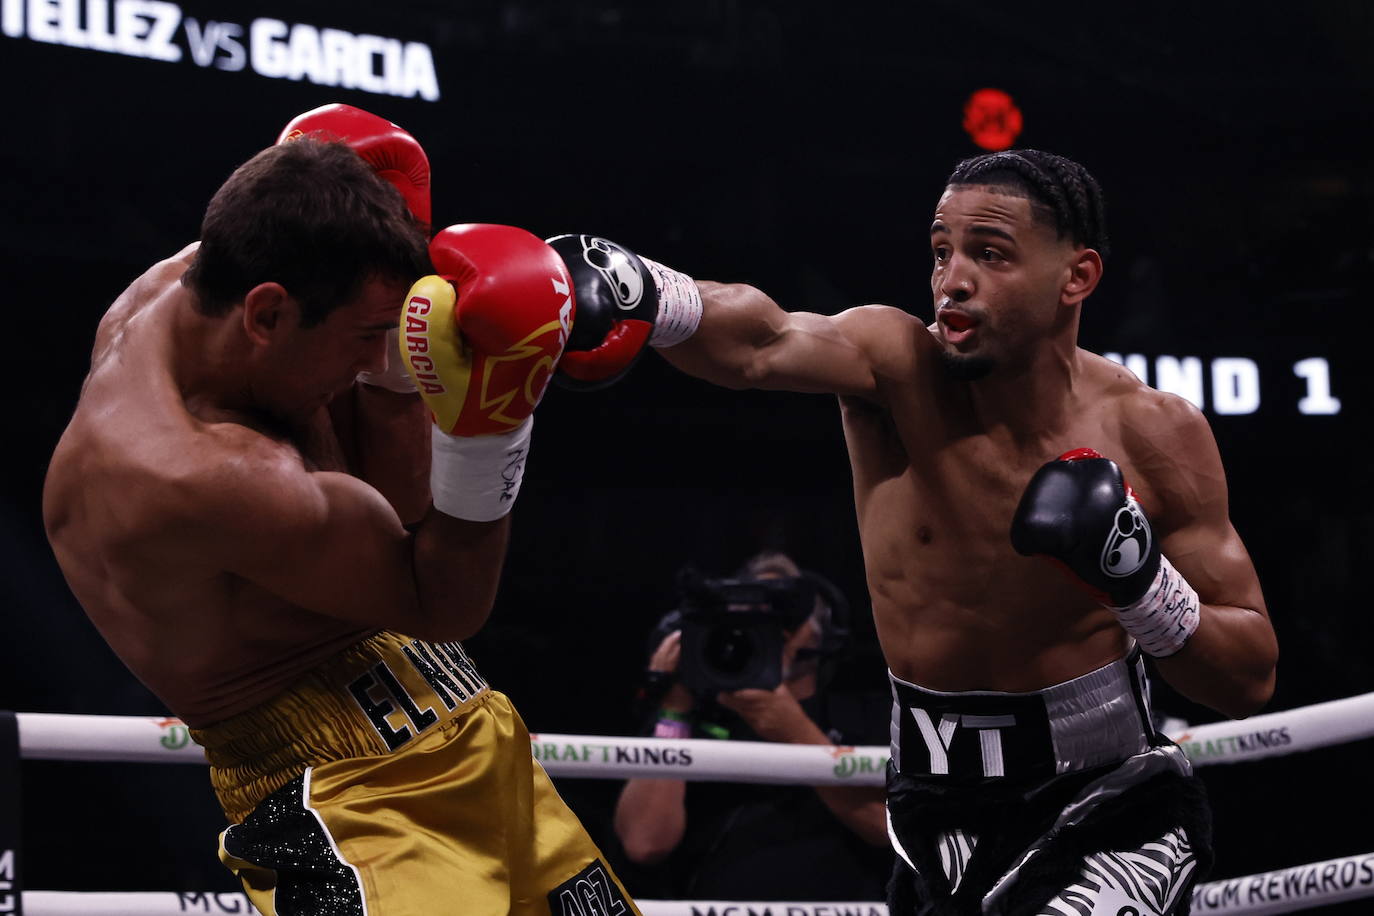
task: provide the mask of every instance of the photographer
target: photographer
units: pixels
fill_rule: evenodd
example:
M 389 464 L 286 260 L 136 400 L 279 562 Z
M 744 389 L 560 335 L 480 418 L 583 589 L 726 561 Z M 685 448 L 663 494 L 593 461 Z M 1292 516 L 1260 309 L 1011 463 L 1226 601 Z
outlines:
M 825 579 L 803 572 L 785 555 L 768 551 L 751 559 L 735 580 L 704 581 L 685 587 L 684 608 L 669 613 L 654 631 L 643 733 L 668 738 L 696 737 L 827 745 L 882 744 L 888 739 L 890 697 L 878 690 L 866 695 L 828 691 L 829 674 L 848 637 L 845 599 Z M 695 782 L 667 779 L 630 779 L 615 805 L 614 826 L 625 855 L 617 870 L 635 895 L 683 899 L 816 900 L 880 900 L 892 863 L 881 787 L 792 786 Z

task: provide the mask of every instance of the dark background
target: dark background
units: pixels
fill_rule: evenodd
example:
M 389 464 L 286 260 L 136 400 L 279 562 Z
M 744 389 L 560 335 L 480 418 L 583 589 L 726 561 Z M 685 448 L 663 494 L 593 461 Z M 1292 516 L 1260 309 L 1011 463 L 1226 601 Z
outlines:
M 67 591 L 44 540 L 38 505 L 47 459 L 73 407 L 100 313 L 144 268 L 195 238 L 204 203 L 235 166 L 268 143 L 295 113 L 341 100 L 396 120 L 424 143 L 434 167 L 434 223 L 502 222 L 539 233 L 596 231 L 700 278 L 751 281 L 791 308 L 831 313 L 860 302 L 886 302 L 929 317 L 927 224 L 944 179 L 957 161 L 978 151 L 960 125 L 964 100 L 982 86 L 1010 91 L 1026 119 L 1018 142 L 1082 160 L 1105 187 L 1114 250 L 1103 285 L 1085 308 L 1081 341 L 1093 351 L 1256 360 L 1262 372 L 1262 405 L 1251 415 L 1209 415 L 1230 474 L 1233 519 L 1256 561 L 1283 651 L 1273 711 L 1374 690 L 1367 606 L 1353 585 L 1372 552 L 1367 457 L 1355 435 L 1369 419 L 1366 315 L 1374 288 L 1374 182 L 1369 165 L 1374 105 L 1374 10 L 1362 3 L 1150 5 L 1148 13 L 1077 4 L 682 2 L 645 4 L 511 0 L 312 4 L 181 2 L 183 16 L 247 24 L 259 15 L 425 42 L 433 49 L 442 98 L 431 103 L 195 65 L 189 53 L 175 64 L 0 36 L 5 141 L 0 144 L 0 282 L 7 319 L 9 458 L 0 525 L 5 642 L 0 651 L 0 707 L 29 711 L 159 715 L 163 710 L 108 651 Z M 778 546 L 842 586 L 856 607 L 862 650 L 840 671 L 842 683 L 881 686 L 836 404 L 831 397 L 724 391 L 680 375 L 649 355 L 619 387 L 589 395 L 553 390 L 544 402 L 497 611 L 470 651 L 495 685 L 511 695 L 534 731 L 622 734 L 647 632 L 673 601 L 673 575 L 685 562 L 723 575 L 760 546 Z M 26 763 L 25 884 L 31 888 L 232 888 L 213 855 L 219 816 L 201 768 Z M 1218 878 L 1373 850 L 1366 742 L 1267 762 L 1201 769 L 1217 806 Z M 1301 415 L 1295 361 L 1325 357 L 1339 414 Z M 559 787 L 596 833 L 614 797 L 614 783 L 563 781 Z M 1169 711 L 1196 723 L 1216 717 L 1164 693 Z

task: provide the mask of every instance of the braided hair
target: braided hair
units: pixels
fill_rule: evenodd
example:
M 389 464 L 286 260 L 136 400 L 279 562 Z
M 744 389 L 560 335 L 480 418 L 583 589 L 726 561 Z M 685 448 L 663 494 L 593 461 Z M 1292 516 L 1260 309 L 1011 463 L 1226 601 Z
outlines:
M 947 181 L 949 187 L 976 185 L 1001 189 L 1029 199 L 1035 216 L 1053 226 L 1059 238 L 1069 237 L 1074 244 L 1094 249 L 1106 260 L 1109 247 L 1105 219 L 1105 206 L 1100 185 L 1081 164 L 1067 158 L 1038 150 L 1022 149 L 990 153 L 967 159 L 957 165 Z

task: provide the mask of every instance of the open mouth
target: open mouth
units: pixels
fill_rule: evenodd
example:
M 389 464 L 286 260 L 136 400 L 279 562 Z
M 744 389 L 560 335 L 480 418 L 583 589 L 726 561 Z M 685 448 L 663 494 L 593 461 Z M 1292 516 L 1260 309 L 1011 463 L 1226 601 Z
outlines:
M 937 317 L 942 327 L 945 339 L 952 344 L 958 344 L 966 340 L 974 334 L 978 326 L 978 321 L 966 313 L 950 309 L 941 309 Z

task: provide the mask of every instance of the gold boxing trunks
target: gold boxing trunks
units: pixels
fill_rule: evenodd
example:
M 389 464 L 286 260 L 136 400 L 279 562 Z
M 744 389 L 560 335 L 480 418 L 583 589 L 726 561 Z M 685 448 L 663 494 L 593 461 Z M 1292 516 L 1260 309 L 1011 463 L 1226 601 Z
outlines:
M 639 912 L 574 814 L 565 806 L 542 767 L 533 760 L 528 732 L 507 697 L 489 688 L 457 643 L 431 644 L 383 631 L 364 640 L 306 674 L 270 702 L 191 734 L 207 751 L 214 788 L 232 825 L 220 835 L 220 859 L 240 878 L 254 906 L 266 916 L 432 914 L 529 914 L 533 916 L 618 916 Z

